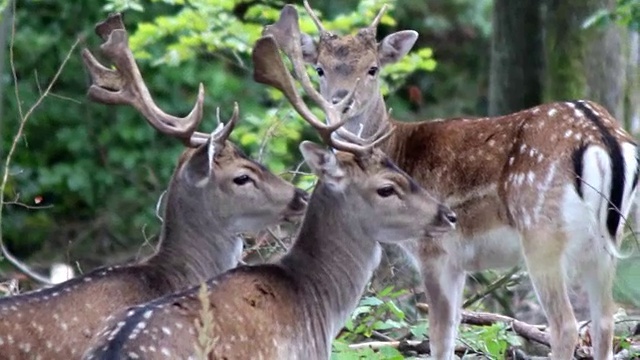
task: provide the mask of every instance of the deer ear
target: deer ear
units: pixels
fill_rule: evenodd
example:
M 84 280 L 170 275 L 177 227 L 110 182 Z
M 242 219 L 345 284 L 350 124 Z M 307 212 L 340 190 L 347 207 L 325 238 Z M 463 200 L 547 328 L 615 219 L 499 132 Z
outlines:
M 415 43 L 418 37 L 418 32 L 411 30 L 405 30 L 403 31 L 395 32 L 385 37 L 378 45 L 378 53 L 380 64 L 384 66 L 384 65 L 396 62 L 406 55 L 411 49 Z
M 210 138 L 207 143 L 200 146 L 187 158 L 181 170 L 181 174 L 187 181 L 190 185 L 198 187 L 203 187 L 214 178 L 213 163 L 216 151 L 222 145 L 217 143 L 214 139 Z
M 311 36 L 305 33 L 301 33 L 301 37 L 300 37 L 303 60 L 307 63 L 312 64 L 316 64 L 318 56 L 317 49 L 317 45 Z
M 300 145 L 300 150 L 306 162 L 311 169 L 320 179 L 324 183 L 338 190 L 344 189 L 346 185 L 346 178 L 344 170 L 340 166 L 334 153 L 330 150 L 322 147 L 312 142 L 304 141 Z

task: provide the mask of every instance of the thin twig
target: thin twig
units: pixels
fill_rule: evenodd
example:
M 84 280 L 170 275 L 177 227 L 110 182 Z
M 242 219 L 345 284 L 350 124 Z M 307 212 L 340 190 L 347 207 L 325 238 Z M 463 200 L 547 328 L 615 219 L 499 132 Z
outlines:
M 520 266 L 515 266 L 515 267 L 495 281 L 487 286 L 482 292 L 475 294 L 469 298 L 463 303 L 462 308 L 467 308 L 496 290 L 496 289 L 500 288 L 511 280 L 513 276 L 520 270 Z
M 12 205 L 22 207 L 28 209 L 34 210 L 41 209 L 49 209 L 54 207 L 54 205 L 53 204 L 45 205 L 28 205 L 24 203 L 16 201 L 11 201 L 7 202 L 3 202 L 3 205 Z
M 266 228 L 267 232 L 271 235 L 271 237 L 275 239 L 278 244 L 286 251 L 288 251 L 289 250 L 285 243 L 269 228 Z
M 13 139 L 10 149 L 6 158 L 3 173 L 2 180 L 0 184 L 0 250 L 5 258 L 14 266 L 26 275 L 35 280 L 44 284 L 51 284 L 50 280 L 46 277 L 36 273 L 9 252 L 5 246 L 2 237 L 2 213 L 4 202 L 4 194 L 9 176 L 9 169 L 12 157 L 17 147 L 18 142 L 23 135 L 24 128 L 29 118 L 49 93 L 62 71 L 74 50 L 79 43 L 80 39 L 77 39 L 72 46 L 48 86 L 26 113 L 23 112 L 18 85 L 18 79 L 14 59 L 14 51 L 15 33 L 16 29 L 15 22 L 16 2 L 13 2 L 13 13 L 11 33 L 10 52 L 10 63 L 14 84 L 15 95 L 20 119 L 19 127 Z

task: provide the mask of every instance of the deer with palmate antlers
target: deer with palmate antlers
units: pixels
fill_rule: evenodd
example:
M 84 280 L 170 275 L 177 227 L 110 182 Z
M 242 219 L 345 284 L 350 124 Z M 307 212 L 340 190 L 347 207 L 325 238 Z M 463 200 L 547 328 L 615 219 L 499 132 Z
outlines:
M 196 288 L 133 308 L 107 328 L 85 359 L 195 359 L 197 342 L 204 337 L 210 339 L 209 348 L 202 350 L 209 359 L 328 359 L 332 342 L 356 304 L 380 259 L 381 250 L 379 242 L 396 242 L 446 232 L 454 228 L 455 214 L 436 200 L 389 160 L 375 145 L 390 133 L 382 133 L 365 140 L 343 131 L 342 135 L 350 140 L 333 139 L 332 134 L 344 124 L 341 110 L 350 97 L 335 105 L 326 101 L 311 87 L 308 75 L 297 66 L 294 70 L 306 91 L 325 112 L 330 125 L 324 125 L 309 109 L 295 89 L 293 80 L 278 53 L 277 46 L 271 37 L 262 37 L 253 48 L 254 74 L 268 84 L 282 91 L 305 120 L 317 130 L 324 142 L 337 151 L 325 150 L 310 142 L 302 142 L 300 149 L 306 162 L 320 179 L 311 196 L 300 231 L 290 251 L 276 263 L 236 268 L 207 282 L 209 306 L 204 309 Z M 210 314 L 209 326 L 201 317 L 202 312 Z M 199 334 L 195 323 L 202 326 Z M 291 50 L 299 53 L 300 46 Z
M 236 233 L 256 231 L 289 218 L 301 217 L 306 207 L 306 193 L 271 173 L 262 165 L 248 158 L 227 139 L 238 119 L 237 104 L 230 122 L 210 135 L 194 132 L 202 117 L 203 92 L 201 87 L 196 106 L 190 115 L 184 118 L 177 118 L 163 112 L 155 106 L 141 77 L 128 47 L 126 33 L 118 15 L 97 26 L 97 33 L 107 41 L 101 48 L 116 65 L 116 71 L 102 67 L 86 49 L 83 55 L 95 83 L 89 90 L 89 96 L 95 101 L 112 104 L 130 104 L 140 110 L 152 126 L 162 133 L 182 139 L 191 148 L 184 151 L 178 162 L 168 188 L 159 247 L 153 256 L 136 264 L 98 269 L 82 276 L 46 289 L 0 299 L 0 359 L 72 359 L 80 356 L 109 315 L 120 310 L 191 286 L 236 266 L 242 253 L 242 240 Z
M 381 67 L 399 60 L 411 49 L 418 35 L 415 31 L 398 31 L 377 42 L 376 28 L 384 12 L 383 8 L 370 26 L 359 30 L 355 35 L 340 36 L 326 30 L 305 0 L 305 8 L 321 33 L 317 42 L 299 30 L 297 10 L 291 5 L 285 6 L 277 23 L 266 28 L 264 33 L 274 37 L 281 49 L 299 43 L 302 49 L 298 63 L 305 62 L 315 67 L 319 80 L 321 97 L 335 103 L 342 101 L 353 83 L 360 79 L 358 89 L 345 110 L 348 114 L 346 129 L 368 136 L 392 125 L 396 130 L 381 146 L 391 159 L 435 196 L 439 197 L 459 215 L 458 231 L 433 239 L 410 242 L 403 245 L 419 264 L 429 305 L 431 355 L 438 359 L 447 359 L 453 356 L 466 272 L 515 265 L 523 258 L 550 325 L 553 359 L 567 359 L 572 357 L 578 336 L 576 322 L 567 294 L 567 278 L 579 278 L 585 286 L 589 299 L 595 359 L 612 359 L 613 305 L 611 292 L 623 221 L 628 213 L 638 182 L 637 148 L 634 141 L 602 106 L 589 101 L 557 102 L 498 117 L 443 119 L 428 122 L 406 123 L 390 119 L 380 90 L 379 75 Z

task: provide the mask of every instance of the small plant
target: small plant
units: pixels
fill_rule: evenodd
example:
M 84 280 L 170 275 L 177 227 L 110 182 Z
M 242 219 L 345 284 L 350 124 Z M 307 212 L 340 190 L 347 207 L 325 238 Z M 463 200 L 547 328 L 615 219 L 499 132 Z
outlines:
M 511 346 L 517 346 L 522 345 L 518 336 L 508 330 L 508 325 L 504 323 L 496 323 L 490 326 L 470 327 L 460 333 L 460 341 L 474 351 L 482 354 L 492 359 L 504 359 L 507 349 Z
M 396 304 L 394 300 L 406 292 L 404 290 L 398 291 L 394 291 L 392 285 L 380 291 L 376 296 L 366 296 L 362 298 L 358 306 L 344 325 L 346 330 L 339 338 L 354 341 L 358 339 L 367 338 L 371 337 L 374 331 L 381 331 L 392 332 L 392 331 L 406 328 L 410 325 L 405 321 L 405 314 Z
M 369 347 L 366 347 L 354 349 L 350 348 L 348 343 L 343 340 L 335 340 L 333 346 L 333 351 L 331 356 L 331 360 L 359 360 L 363 359 L 370 360 L 401 360 L 405 359 L 401 352 L 394 348 L 389 346 L 375 350 Z
M 210 303 L 207 285 L 203 282 L 200 287 L 198 297 L 202 306 L 199 319 L 196 319 L 195 324 L 197 339 L 197 343 L 195 346 L 196 358 L 200 360 L 204 360 L 208 359 L 208 355 L 212 352 L 216 342 L 217 342 L 217 338 L 212 338 L 208 335 L 213 333 L 213 329 L 214 323 L 213 318 L 213 314 L 210 309 L 211 304 Z
M 376 294 L 363 297 L 355 310 L 345 324 L 344 330 L 333 343 L 332 360 L 368 359 L 393 360 L 405 358 L 399 350 L 390 346 L 384 346 L 374 349 L 365 345 L 363 346 L 349 347 L 351 343 L 365 341 L 377 333 L 390 337 L 398 336 L 408 328 L 412 329 L 412 325 L 407 322 L 405 314 L 396 304 L 398 297 L 405 294 L 405 290 L 396 291 L 390 286 Z M 423 333 L 421 324 L 416 333 Z

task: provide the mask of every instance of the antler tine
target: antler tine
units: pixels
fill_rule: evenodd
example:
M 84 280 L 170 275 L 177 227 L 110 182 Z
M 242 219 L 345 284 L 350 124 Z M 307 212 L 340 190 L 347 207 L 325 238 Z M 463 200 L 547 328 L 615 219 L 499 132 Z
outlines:
M 93 83 L 88 90 L 88 96 L 94 101 L 106 104 L 124 104 L 133 106 L 143 115 L 154 128 L 162 133 L 179 138 L 187 145 L 192 146 L 191 139 L 203 116 L 204 86 L 200 84 L 196 103 L 190 113 L 184 117 L 175 117 L 164 112 L 156 105 L 147 88 L 141 75 L 129 46 L 126 30 L 119 27 L 118 22 L 110 18 L 101 26 L 96 26 L 96 31 L 103 38 L 105 30 L 111 30 L 105 43 L 100 46 L 104 54 L 115 64 L 116 70 L 112 70 L 100 64 L 88 50 L 83 50 L 83 60 L 92 77 Z
M 318 29 L 321 35 L 327 33 L 326 29 L 324 27 L 319 19 L 313 10 L 310 6 L 307 0 L 304 0 L 303 2 L 305 10 L 311 18 Z
M 214 135 L 214 141 L 218 143 L 223 143 L 227 140 L 234 128 L 239 118 L 239 107 L 237 102 L 234 102 L 234 107 L 233 112 L 231 117 L 227 123 L 221 130 Z M 219 110 L 216 115 L 219 123 L 223 123 L 220 121 Z
M 377 30 L 377 28 L 382 18 L 388 7 L 387 4 L 384 4 L 372 22 L 368 28 L 372 30 L 375 34 Z
M 335 132 L 344 137 L 345 134 L 349 134 L 348 137 L 354 137 L 358 140 L 352 141 L 346 137 L 344 138 L 349 141 L 343 141 L 332 136 L 330 144 L 335 150 L 340 150 L 358 154 L 365 154 L 369 152 L 378 145 L 389 137 L 395 131 L 395 127 L 391 127 L 379 135 L 375 135 L 369 138 L 365 139 L 358 138 L 357 136 L 345 130 L 346 131 Z M 338 130 L 344 130 L 343 128 Z M 380 134 L 380 131 L 376 132 Z
M 124 25 L 122 13 L 113 13 L 108 16 L 106 20 L 103 21 L 96 24 L 95 29 L 96 34 L 101 37 L 103 41 L 107 41 L 110 34 L 115 30 L 119 29 L 126 30 Z

